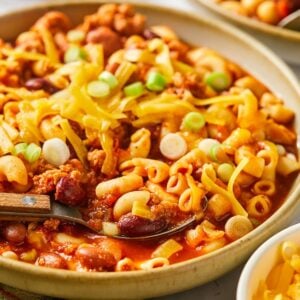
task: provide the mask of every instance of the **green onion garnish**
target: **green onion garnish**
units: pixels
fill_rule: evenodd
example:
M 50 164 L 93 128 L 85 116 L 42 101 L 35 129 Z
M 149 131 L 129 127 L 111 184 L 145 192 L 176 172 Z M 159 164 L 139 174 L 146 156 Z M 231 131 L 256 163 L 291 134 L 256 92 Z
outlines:
M 157 92 L 161 91 L 166 87 L 167 83 L 167 82 L 164 76 L 158 72 L 154 71 L 153 71 L 149 73 L 146 84 L 147 89 L 148 89 L 151 91 L 157 91 Z
M 41 154 L 41 147 L 33 143 L 30 143 L 26 149 L 24 154 L 24 158 L 30 163 L 33 163 L 38 160 Z
M 16 156 L 20 154 L 24 155 L 25 152 L 27 147 L 28 147 L 28 144 L 26 143 L 20 143 L 15 145 L 13 150 L 12 153 L 12 154 Z
M 108 84 L 111 90 L 112 89 L 113 89 L 118 86 L 118 80 L 113 74 L 108 71 L 104 71 L 99 75 L 98 79 Z
M 78 43 L 82 42 L 85 38 L 85 33 L 83 31 L 79 30 L 70 30 L 69 32 L 68 30 L 67 36 L 67 40 L 72 43 Z
M 110 92 L 110 88 L 108 84 L 104 82 L 100 81 L 91 81 L 87 86 L 87 91 L 90 96 L 98 98 L 104 97 L 108 96 Z
M 212 72 L 205 77 L 205 83 L 216 91 L 222 91 L 226 89 L 230 86 L 230 79 L 228 75 L 224 73 L 220 72 Z
M 216 162 L 218 162 L 219 161 L 217 155 L 218 157 L 218 152 L 221 146 L 219 145 L 221 144 L 216 144 L 214 145 L 210 148 L 209 155 L 212 160 Z
M 229 181 L 231 177 L 233 172 L 234 172 L 234 168 L 231 164 L 227 163 L 222 163 L 224 164 L 219 165 L 217 169 L 217 174 L 220 179 L 224 182 L 229 182 Z
M 142 82 L 136 82 L 129 85 L 124 88 L 124 92 L 127 97 L 138 97 L 143 94 L 144 90 L 144 86 L 143 86 Z
M 64 58 L 65 63 L 68 63 L 76 61 L 83 60 L 86 58 L 86 52 L 81 48 L 77 46 L 70 46 L 65 53 Z
M 186 114 L 182 122 L 183 128 L 190 131 L 198 131 L 204 127 L 205 125 L 205 119 L 203 115 L 201 113 L 197 112 L 191 112 L 187 114 Z

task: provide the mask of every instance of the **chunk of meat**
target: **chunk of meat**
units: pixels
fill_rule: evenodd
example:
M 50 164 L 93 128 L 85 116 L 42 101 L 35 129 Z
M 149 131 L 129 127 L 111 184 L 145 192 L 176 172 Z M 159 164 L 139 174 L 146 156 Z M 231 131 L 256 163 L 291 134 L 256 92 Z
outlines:
M 165 201 L 151 207 L 151 211 L 154 219 L 164 219 L 168 225 L 168 226 L 172 226 L 178 224 L 181 220 L 185 220 L 187 218 L 187 214 L 181 211 L 176 203 L 167 202 Z
M 33 176 L 33 187 L 30 191 L 31 193 L 40 194 L 49 194 L 49 193 L 54 191 L 57 183 L 61 178 L 66 176 L 69 174 L 58 169 L 54 169 L 52 170 L 48 170 L 41 174 Z
M 100 150 L 96 149 L 88 153 L 87 158 L 87 159 L 92 170 L 93 170 L 96 172 L 102 171 L 101 170 L 105 157 L 106 154 L 105 154 L 104 150 Z

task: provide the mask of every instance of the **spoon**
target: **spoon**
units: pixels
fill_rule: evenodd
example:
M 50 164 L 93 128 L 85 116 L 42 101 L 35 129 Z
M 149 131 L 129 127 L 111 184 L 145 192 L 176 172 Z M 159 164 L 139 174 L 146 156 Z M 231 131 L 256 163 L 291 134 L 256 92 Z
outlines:
M 83 220 L 82 216 L 79 210 L 76 208 L 66 206 L 56 201 L 50 201 L 50 197 L 46 195 L 26 194 L 8 193 L 0 193 L 0 220 L 15 221 L 40 221 L 51 218 L 54 218 L 80 224 L 97 233 L 103 235 L 108 235 L 100 231 L 98 231 Z M 119 239 L 128 240 L 143 241 L 152 240 L 169 236 L 182 231 L 193 224 L 196 220 L 195 215 L 181 223 L 177 226 L 161 232 L 149 235 L 131 237 L 123 235 L 115 235 L 110 237 Z
M 281 27 L 297 31 L 300 31 L 300 9 L 298 9 L 281 20 L 278 24 Z

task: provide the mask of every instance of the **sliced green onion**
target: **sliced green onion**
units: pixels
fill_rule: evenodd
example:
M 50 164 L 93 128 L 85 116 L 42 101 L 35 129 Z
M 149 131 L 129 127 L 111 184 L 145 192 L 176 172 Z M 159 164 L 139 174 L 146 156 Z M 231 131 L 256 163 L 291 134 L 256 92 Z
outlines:
M 26 143 L 20 143 L 15 145 L 13 150 L 12 153 L 12 154 L 16 156 L 20 154 L 24 155 L 25 152 L 27 147 L 28 147 L 28 144 Z
M 204 127 L 205 125 L 205 119 L 203 115 L 201 113 L 197 112 L 191 112 L 187 114 L 186 114 L 182 122 L 183 127 L 188 130 L 191 131 L 198 131 Z
M 24 156 L 24 157 L 29 163 L 33 163 L 38 160 L 41 154 L 41 147 L 33 143 L 32 143 L 30 144 L 29 144 L 25 151 Z
M 176 133 L 168 133 L 161 139 L 159 147 L 161 153 L 167 158 L 172 160 L 176 160 L 183 156 L 188 151 L 188 147 L 186 142 L 184 138 L 180 135 Z
M 104 71 L 99 75 L 98 79 L 108 84 L 111 90 L 112 89 L 113 89 L 118 86 L 119 83 L 117 78 L 111 73 L 108 71 Z
M 85 33 L 83 31 L 79 30 L 70 30 L 69 32 L 68 30 L 67 36 L 67 40 L 72 43 L 82 42 L 85 38 Z
M 224 182 L 229 182 L 230 179 L 234 171 L 234 166 L 228 163 L 224 163 L 220 165 L 219 165 L 217 169 L 217 174 L 220 179 Z
M 81 48 L 77 46 L 70 46 L 65 53 L 64 58 L 65 63 L 68 63 L 76 61 L 83 60 L 86 58 L 86 52 Z
M 144 86 L 143 86 L 142 82 L 136 82 L 129 85 L 124 88 L 124 92 L 127 97 L 138 97 L 143 94 L 144 90 Z
M 91 81 L 87 86 L 87 91 L 90 96 L 98 98 L 104 97 L 108 96 L 110 92 L 110 88 L 108 84 L 104 82 L 100 81 Z
M 219 145 L 220 143 L 218 140 L 209 138 L 206 138 L 202 140 L 198 143 L 198 148 L 202 151 L 208 156 L 210 155 L 210 151 L 213 146 L 217 144 Z
M 164 76 L 158 72 L 154 71 L 153 71 L 149 73 L 146 84 L 147 89 L 148 89 L 151 91 L 161 91 L 166 87 L 167 83 L 167 82 Z
M 205 77 L 205 83 L 216 91 L 222 91 L 226 89 L 230 86 L 230 79 L 228 75 L 224 73 L 220 72 L 212 72 Z
M 214 145 L 210 148 L 209 155 L 212 160 L 216 162 L 218 162 L 219 161 L 217 155 L 218 157 L 218 152 L 221 146 L 219 145 L 221 144 L 216 144 Z
M 58 166 L 63 165 L 70 157 L 70 151 L 68 145 L 62 140 L 58 138 L 54 138 L 47 140 L 43 145 L 42 149 L 42 153 L 45 160 L 51 164 Z

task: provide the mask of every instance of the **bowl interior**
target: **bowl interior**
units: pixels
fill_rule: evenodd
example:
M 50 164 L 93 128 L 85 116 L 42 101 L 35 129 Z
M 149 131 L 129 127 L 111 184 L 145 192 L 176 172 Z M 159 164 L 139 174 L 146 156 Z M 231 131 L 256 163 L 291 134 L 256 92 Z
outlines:
M 267 241 L 256 250 L 247 263 L 243 271 L 238 285 L 237 296 L 237 300 L 251 300 L 253 296 L 259 285 L 260 281 L 264 281 L 267 277 L 269 273 L 272 269 L 277 263 L 279 259 L 280 252 L 279 251 L 280 244 L 285 241 L 292 241 L 300 245 L 300 224 L 296 224 L 280 232 Z
M 300 187 L 300 176 L 298 176 L 286 201 L 278 211 L 268 220 L 248 235 L 224 248 L 210 254 L 168 267 L 149 271 L 137 271 L 121 273 L 83 273 L 35 267 L 27 264 L 0 258 L 0 282 L 31 291 L 64 298 L 125 299 L 131 299 L 158 296 L 184 290 L 209 281 L 215 279 L 244 261 L 257 246 L 268 237 L 288 223 L 296 212 L 296 202 Z M 300 133 L 300 110 L 296 110 L 300 102 L 300 90 L 297 81 L 286 65 L 271 52 L 255 40 L 230 26 L 214 21 L 209 21 L 194 15 L 182 13 L 169 8 L 165 9 L 136 2 L 137 9 L 148 17 L 148 24 L 165 24 L 171 27 L 186 41 L 195 45 L 203 45 L 214 49 L 243 67 L 250 73 L 266 84 L 272 92 L 283 98 L 287 105 L 295 110 L 296 115 L 296 131 Z M 70 0 L 65 3 L 52 1 L 0 16 L 0 36 L 6 39 L 12 39 L 19 33 L 26 30 L 33 24 L 35 20 L 50 9 L 57 9 L 68 14 L 76 25 L 85 15 L 95 11 L 102 1 L 86 1 L 82 3 Z

